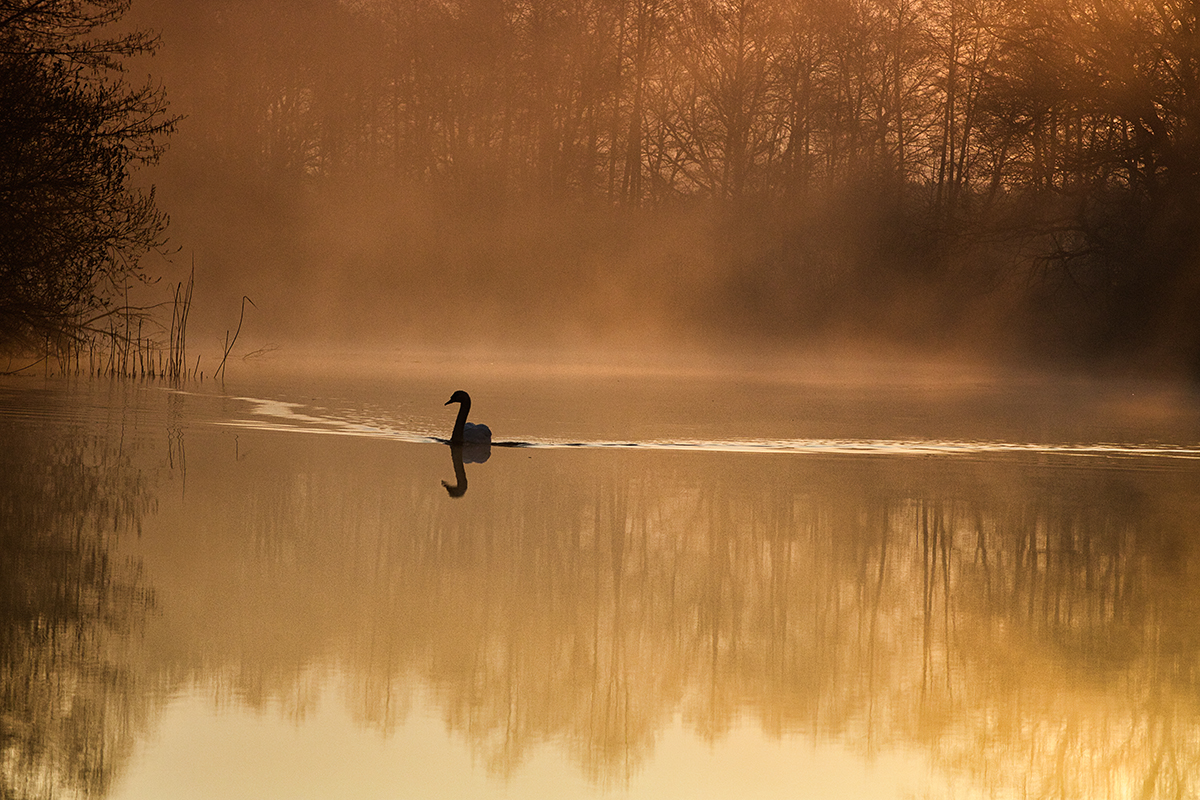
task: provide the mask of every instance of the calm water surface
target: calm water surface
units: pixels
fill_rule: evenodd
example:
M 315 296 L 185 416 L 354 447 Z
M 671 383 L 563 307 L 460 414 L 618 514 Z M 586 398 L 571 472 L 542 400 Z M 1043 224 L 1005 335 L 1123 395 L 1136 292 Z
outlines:
M 0 378 L 0 776 L 2 798 L 798 797 L 1197 797 L 1200 785 L 1200 411 L 1194 397 L 1149 385 L 973 381 L 954 376 L 877 375 L 869 380 L 491 369 L 447 373 L 409 363 L 382 375 L 257 373 L 223 387 L 47 378 Z M 472 391 L 475 417 L 511 446 L 456 452 L 443 444 L 456 408 L 442 405 L 457 387 Z

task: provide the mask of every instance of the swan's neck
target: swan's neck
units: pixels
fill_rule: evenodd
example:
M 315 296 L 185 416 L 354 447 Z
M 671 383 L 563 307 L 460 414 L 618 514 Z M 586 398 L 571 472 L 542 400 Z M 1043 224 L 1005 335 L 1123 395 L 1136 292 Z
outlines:
M 450 439 L 450 444 L 461 444 L 464 440 L 464 434 L 466 422 L 470 407 L 470 400 L 462 401 Z

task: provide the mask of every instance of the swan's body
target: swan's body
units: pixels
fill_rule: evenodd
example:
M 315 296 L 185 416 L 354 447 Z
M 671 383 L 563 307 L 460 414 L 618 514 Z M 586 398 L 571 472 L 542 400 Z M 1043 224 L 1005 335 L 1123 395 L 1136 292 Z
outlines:
M 460 403 L 460 407 L 449 442 L 452 445 L 491 444 L 491 431 L 486 425 L 469 423 L 466 421 L 471 405 L 471 399 L 467 392 L 458 389 L 445 405 Z

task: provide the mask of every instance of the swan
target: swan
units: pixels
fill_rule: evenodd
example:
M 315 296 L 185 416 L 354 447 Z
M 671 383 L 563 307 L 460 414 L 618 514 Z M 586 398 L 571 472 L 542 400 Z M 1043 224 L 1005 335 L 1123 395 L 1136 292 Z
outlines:
M 465 391 L 459 390 L 454 392 L 450 399 L 443 405 L 449 405 L 453 403 L 460 403 L 460 407 L 449 442 L 452 445 L 475 444 L 491 444 L 491 432 L 487 425 L 468 423 L 466 421 L 471 405 L 470 395 Z

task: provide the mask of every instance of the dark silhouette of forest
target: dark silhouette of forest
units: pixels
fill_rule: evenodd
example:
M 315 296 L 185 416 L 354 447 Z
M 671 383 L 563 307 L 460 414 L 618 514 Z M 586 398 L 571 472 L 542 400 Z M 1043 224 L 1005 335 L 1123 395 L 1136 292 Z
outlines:
M 131 85 L 124 78 L 124 60 L 154 51 L 156 36 L 141 30 L 112 31 L 127 11 L 130 0 L 101 0 L 81 3 L 40 0 L 0 0 L 0 350 L 70 351 L 101 331 L 111 330 L 114 315 L 124 311 L 127 324 L 131 310 L 123 302 L 130 284 L 150 279 L 140 266 L 141 256 L 165 244 L 166 217 L 156 206 L 153 191 L 141 191 L 130 183 L 131 172 L 139 165 L 155 163 L 176 120 L 167 115 L 164 90 L 153 84 Z
M 567 305 L 587 315 L 587 297 L 694 332 L 819 342 L 851 335 L 927 347 L 963 347 L 1060 359 L 1130 360 L 1195 370 L 1200 349 L 1196 255 L 1198 51 L 1195 5 L 1188 3 L 981 2 L 977 0 L 580 0 L 368 0 L 352 3 L 315 0 L 303 4 L 207 3 L 205 26 L 177 21 L 197 73 L 195 130 L 207 171 L 219 162 L 304 186 L 363 180 L 417 189 L 436 203 L 457 203 L 484 245 L 456 266 L 452 255 L 413 269 L 418 294 L 431 296 L 418 275 L 436 269 L 518 303 L 527 285 L 496 273 L 558 274 L 579 294 Z M 432 246 L 409 230 L 382 248 L 409 262 Z M 608 291 L 595 288 L 583 260 L 617 251 L 602 268 Z M 530 217 L 550 218 L 563 237 L 525 237 Z M 386 283 L 387 269 L 358 264 L 372 283 Z M 691 234 L 688 248 L 661 231 L 682 227 Z M 538 318 L 555 311 L 536 304 L 525 306 Z M 438 220 L 443 231 L 465 223 Z
M 463 340 L 579 343 L 656 336 L 694 342 L 767 342 L 782 347 L 827 345 L 847 340 L 949 352 L 1195 373 L 1200 367 L 1196 228 L 1200 54 L 1193 3 L 945 0 L 311 0 L 299 3 L 146 0 L 131 12 L 164 35 L 156 59 L 135 61 L 162 77 L 185 121 L 155 179 L 175 220 L 174 243 L 198 253 L 201 314 L 206 285 L 238 284 L 209 298 L 208 309 L 234 307 L 242 293 L 266 300 L 259 326 L 326 339 L 425 341 L 445 335 L 444 319 L 469 295 L 473 313 L 456 329 Z

